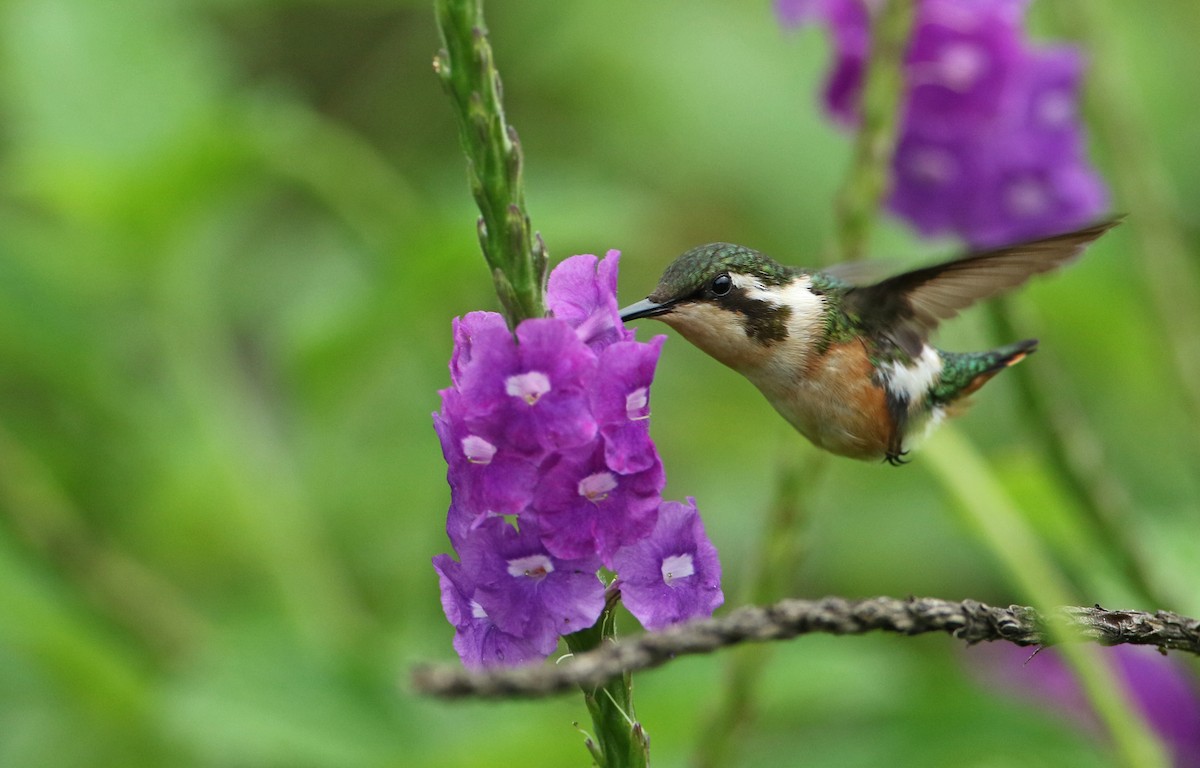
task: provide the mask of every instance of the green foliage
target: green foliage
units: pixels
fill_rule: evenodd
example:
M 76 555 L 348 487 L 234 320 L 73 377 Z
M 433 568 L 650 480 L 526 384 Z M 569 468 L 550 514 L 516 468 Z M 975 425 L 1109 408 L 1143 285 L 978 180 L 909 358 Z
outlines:
M 479 246 L 454 116 L 429 63 L 440 44 L 429 3 L 13 0 L 0 6 L 0 666 L 0 766 L 196 766 L 581 765 L 585 756 L 570 722 L 586 718 L 579 696 L 543 703 L 448 704 L 415 699 L 402 682 L 412 660 L 453 658 L 429 557 L 444 550 L 445 469 L 429 418 L 446 383 L 451 316 L 498 305 Z M 832 256 L 833 201 L 853 147 L 821 118 L 815 102 L 826 45 L 817 33 L 782 34 L 765 5 L 533 2 L 488 6 L 509 120 L 521 130 L 529 213 L 554 256 L 623 249 L 622 298 L 641 299 L 669 259 L 701 241 L 741 241 L 790 264 L 818 265 Z M 1013 302 L 1021 334 L 1041 337 L 1040 352 L 1022 366 L 1060 371 L 1056 384 L 1087 421 L 1101 473 L 1129 494 L 1118 526 L 1163 605 L 1145 605 L 1044 455 L 1039 435 L 1005 373 L 960 423 L 1070 578 L 1074 597 L 1084 603 L 1200 614 L 1196 525 L 1200 451 L 1160 318 L 1144 285 L 1138 198 L 1117 200 L 1130 219 L 1070 271 L 1032 287 Z M 987 690 L 966 652 L 945 638 L 806 638 L 774 650 L 740 763 L 762 765 L 970 764 L 1103 765 L 1111 757 L 1067 720 Z M 920 455 L 904 470 L 832 459 L 809 487 L 798 595 L 924 594 L 1007 603 L 1016 598 L 989 555 L 956 521 Z M 672 337 L 656 385 L 654 433 L 671 476 L 668 497 L 696 496 L 726 565 L 729 602 L 747 590 L 781 455 L 810 452 L 747 383 Z M 1117 49 L 1092 54 L 1129 63 L 1124 86 L 1155 143 L 1141 148 L 1166 191 L 1187 211 L 1200 187 L 1182 126 L 1190 123 L 1199 21 L 1190 2 L 1133 5 L 1104 0 L 1099 18 Z M 638 719 L 648 727 L 656 765 L 683 765 L 718 694 L 723 659 L 690 659 L 637 678 Z M 916 263 L 944 253 L 890 223 L 874 231 L 869 251 Z M 952 350 L 993 344 L 983 312 L 947 326 L 938 343 Z M 1194 263 L 1197 234 L 1180 232 Z

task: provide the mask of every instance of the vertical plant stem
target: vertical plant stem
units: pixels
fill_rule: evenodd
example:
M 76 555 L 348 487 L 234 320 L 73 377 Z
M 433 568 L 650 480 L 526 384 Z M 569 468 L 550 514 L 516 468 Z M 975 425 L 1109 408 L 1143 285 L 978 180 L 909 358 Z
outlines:
M 481 214 L 477 224 L 480 243 L 510 328 L 522 320 L 544 315 L 543 295 L 547 269 L 547 254 L 540 235 L 532 232 L 525 206 L 522 174 L 523 156 L 516 131 L 506 122 L 501 96 L 501 84 L 483 17 L 482 0 L 436 0 L 437 19 L 444 47 L 436 54 L 433 67 L 454 103 L 472 191 Z M 633 712 L 631 675 L 627 674 L 594 688 L 584 688 L 585 701 L 595 729 L 595 741 L 588 740 L 587 747 L 600 768 L 641 768 L 649 763 L 648 738 Z M 572 653 L 583 653 L 615 639 L 615 595 L 593 627 L 564 637 Z
M 627 673 L 598 687 L 583 687 L 585 702 L 590 713 L 595 731 L 595 741 L 586 745 L 600 768 L 643 768 L 649 764 L 649 737 L 636 719 L 632 699 L 632 677 Z M 615 599 L 611 599 L 594 627 L 564 636 L 571 653 L 583 653 L 615 640 Z
M 802 544 L 800 530 L 807 512 L 803 495 L 805 489 L 815 485 L 827 463 L 825 454 L 811 454 L 811 459 L 803 460 L 793 451 L 785 452 L 777 472 L 776 486 L 769 516 L 764 527 L 758 557 L 753 558 L 754 568 L 746 598 L 742 603 L 765 604 L 790 594 L 801 559 Z M 752 644 L 731 650 L 726 663 L 723 687 L 717 706 L 706 720 L 693 757 L 693 764 L 702 768 L 739 764 L 738 749 L 748 727 L 755 717 L 754 698 L 772 652 L 768 644 Z
M 1098 437 L 1076 401 L 1058 394 L 1062 389 L 1053 385 L 1060 376 L 1052 359 L 1044 359 L 1041 352 L 1037 366 L 1017 366 L 1010 376 L 1016 385 L 1021 406 L 1029 423 L 1038 425 L 1037 434 L 1053 472 L 1086 516 L 1086 520 L 1138 598 L 1144 601 L 1147 608 L 1171 604 L 1159 596 L 1149 578 L 1144 555 L 1123 531 L 1130 516 L 1130 494 L 1106 464 Z M 988 304 L 987 313 L 996 337 L 1006 339 L 1026 337 L 1015 326 L 1009 304 L 1002 299 Z
M 1073 604 L 1072 593 L 1063 575 L 990 468 L 970 443 L 952 426 L 945 426 L 922 452 L 922 460 L 953 499 L 961 520 L 993 554 L 1024 600 L 1040 608 Z M 1102 649 L 1077 643 L 1062 643 L 1055 648 L 1074 672 L 1091 704 L 1110 735 L 1123 764 L 1135 768 L 1167 768 L 1169 762 L 1162 747 L 1142 717 L 1130 706 L 1131 696 L 1101 655 Z
M 851 168 L 837 198 L 838 231 L 843 260 L 857 260 L 865 255 L 872 226 L 889 188 L 889 168 L 895 145 L 901 104 L 905 90 L 903 63 L 914 15 L 913 0 L 884 0 L 874 6 L 871 25 L 871 49 L 865 75 L 861 103 L 861 124 L 857 134 Z
M 501 96 L 501 84 L 483 17 L 482 0 L 436 0 L 437 19 L 444 47 L 436 54 L 433 67 L 454 103 L 462 146 L 467 157 L 470 186 L 481 214 L 477 224 L 480 243 L 510 328 L 524 319 L 544 315 L 543 293 L 548 259 L 540 234 L 533 234 L 525 205 L 523 185 L 523 155 L 515 129 L 506 122 Z

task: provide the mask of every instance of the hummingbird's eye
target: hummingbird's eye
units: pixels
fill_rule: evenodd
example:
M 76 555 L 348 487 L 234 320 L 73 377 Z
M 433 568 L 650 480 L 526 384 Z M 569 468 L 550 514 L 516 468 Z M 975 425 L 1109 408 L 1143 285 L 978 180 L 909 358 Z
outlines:
M 711 291 L 714 296 L 721 297 L 726 295 L 732 290 L 733 284 L 731 277 L 727 273 L 722 273 L 713 279 L 711 286 Z

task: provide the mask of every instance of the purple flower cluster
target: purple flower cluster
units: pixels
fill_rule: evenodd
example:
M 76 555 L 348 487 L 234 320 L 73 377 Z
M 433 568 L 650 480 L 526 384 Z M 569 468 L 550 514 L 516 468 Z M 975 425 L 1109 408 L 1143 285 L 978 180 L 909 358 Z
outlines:
M 894 185 L 888 206 L 926 235 L 957 234 L 974 246 L 987 247 L 1058 232 L 1091 221 L 1108 207 L 1106 187 L 1088 162 L 1078 110 L 1078 94 L 1084 66 L 1080 53 L 1070 46 L 1034 47 L 1021 33 L 1026 0 L 917 0 L 916 16 L 905 62 L 907 89 L 893 167 Z M 825 104 L 834 119 L 845 125 L 857 125 L 870 37 L 870 0 L 775 0 L 781 22 L 792 26 L 818 19 L 829 26 L 836 60 L 825 87 Z
M 556 647 L 559 636 L 591 627 L 604 609 L 606 587 L 597 574 L 601 566 L 618 572 L 624 604 L 649 629 L 711 613 L 723 601 L 716 550 L 707 539 L 694 503 L 661 502 L 666 475 L 649 433 L 649 388 L 665 336 L 641 344 L 620 322 L 616 295 L 619 254 L 611 250 L 603 260 L 587 255 L 568 258 L 550 276 L 546 298 L 552 317 L 525 320 L 512 334 L 499 314 L 477 311 L 455 321 L 450 388 L 442 391 L 442 409 L 432 417 L 447 462 L 451 499 L 446 530 L 459 560 L 441 554 L 432 560 L 439 574 L 444 612 L 456 629 L 454 645 L 466 665 L 477 667 L 545 659 Z

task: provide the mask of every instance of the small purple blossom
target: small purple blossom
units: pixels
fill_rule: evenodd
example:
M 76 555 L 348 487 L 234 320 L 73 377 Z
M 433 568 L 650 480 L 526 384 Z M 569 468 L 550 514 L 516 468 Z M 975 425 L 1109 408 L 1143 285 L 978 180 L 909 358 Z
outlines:
M 614 557 L 623 603 L 646 628 L 653 630 L 691 619 L 710 616 L 723 602 L 724 598 L 720 585 L 721 570 L 716 550 L 708 538 L 693 499 L 689 498 L 687 503 L 665 502 L 659 510 L 657 524 L 650 536 L 620 550 Z
M 975 247 L 989 247 L 1066 230 L 1094 219 L 1109 206 L 1105 185 L 1089 164 L 1077 105 L 1083 69 L 1081 54 L 1068 46 L 1034 47 L 1022 34 L 1025 0 L 918 0 L 914 27 L 905 60 L 906 93 L 893 168 L 893 186 L 888 208 L 911 222 L 923 235 L 958 234 Z M 780 22 L 790 26 L 820 19 L 831 31 L 835 60 L 824 89 L 827 111 L 841 125 L 856 126 L 870 42 L 870 4 L 866 0 L 776 0 Z
M 504 665 L 518 665 L 543 659 L 553 651 L 558 641 L 557 634 L 550 633 L 537 636 L 525 636 L 508 633 L 498 628 L 479 603 L 474 600 L 475 588 L 463 572 L 462 565 L 443 553 L 433 558 L 433 566 L 438 573 L 444 613 L 456 630 L 453 645 L 466 667 L 474 669 Z
M 546 302 L 552 316 L 565 321 L 574 329 L 581 340 L 598 353 L 610 344 L 621 341 L 633 341 L 634 333 L 625 327 L 620 319 L 616 294 L 619 252 L 611 249 L 602 261 L 593 255 L 578 255 L 565 260 L 553 272 L 548 280 Z
M 547 546 L 561 557 L 580 557 L 589 552 L 598 554 L 605 565 L 611 566 L 616 551 L 645 537 L 653 530 L 665 481 L 661 463 L 655 455 L 651 466 L 637 473 L 621 474 L 607 465 L 604 444 L 598 444 L 589 452 L 579 452 L 565 456 L 545 469 L 534 495 L 531 507 L 542 527 Z
M 522 637 L 554 637 L 588 628 L 595 622 L 604 606 L 604 585 L 595 575 L 601 563 L 594 553 L 577 559 L 557 558 L 549 552 L 534 521 L 523 517 L 519 529 L 499 519 L 481 527 L 458 548 L 464 572 L 475 586 L 474 599 L 501 630 Z
M 551 452 L 585 445 L 594 438 L 596 427 L 589 410 L 587 388 L 596 364 L 596 357 L 565 323 L 548 318 L 527 320 L 518 327 L 515 341 L 506 329 L 486 328 L 477 335 L 470 364 L 463 367 L 459 387 L 464 405 L 464 418 L 468 428 L 475 432 L 486 432 L 490 428 L 503 433 L 511 447 L 522 456 L 537 462 Z
M 515 452 L 502 431 L 485 422 L 477 423 L 475 431 L 469 428 L 464 417 L 466 408 L 458 390 L 443 390 L 443 412 L 433 414 L 434 426 L 442 445 L 443 454 L 448 466 L 447 479 L 451 489 L 451 505 L 447 523 L 447 531 L 451 541 L 457 545 L 470 531 L 489 518 L 518 514 L 529 505 L 537 475 L 537 465 Z
M 589 255 L 567 258 L 550 276 L 546 298 L 553 317 L 525 320 L 512 334 L 499 314 L 474 312 L 454 321 L 454 348 L 450 363 L 451 387 L 441 392 L 443 408 L 432 416 L 446 461 L 451 497 L 446 530 L 459 560 L 443 554 L 434 558 L 446 616 L 455 629 L 454 646 L 467 667 L 522 663 L 543 659 L 555 649 L 559 636 L 591 627 L 603 611 L 605 588 L 597 573 L 601 565 L 612 567 L 617 552 L 645 540 L 656 528 L 665 478 L 660 458 L 649 435 L 650 387 L 665 336 L 640 344 L 620 321 L 615 293 L 619 254 L 611 250 L 602 261 Z M 684 572 L 703 550 L 705 575 L 719 574 L 713 547 L 705 540 L 706 550 L 693 542 L 670 563 L 680 584 L 699 581 Z
M 598 368 L 609 374 L 597 380 L 591 391 L 591 405 L 605 443 L 605 460 L 608 467 L 621 474 L 637 473 L 648 469 L 657 462 L 657 453 L 649 435 L 649 391 L 665 336 L 657 336 L 647 343 L 627 341 L 617 342 L 601 351 Z

